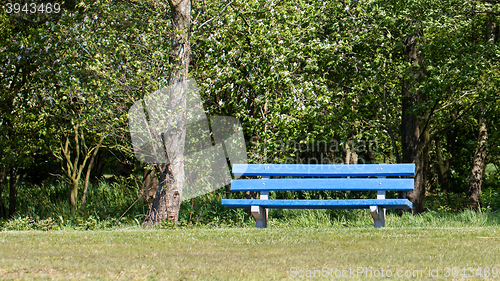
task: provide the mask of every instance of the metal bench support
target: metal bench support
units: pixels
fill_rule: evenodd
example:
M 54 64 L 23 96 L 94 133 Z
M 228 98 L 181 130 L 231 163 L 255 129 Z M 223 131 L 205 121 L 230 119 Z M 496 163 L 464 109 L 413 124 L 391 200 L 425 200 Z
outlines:
M 374 221 L 374 227 L 376 228 L 380 228 L 385 226 L 385 221 L 386 209 L 378 206 L 370 206 L 369 210 Z M 385 199 L 386 197 L 385 190 L 378 190 L 377 193 L 377 199 Z M 386 178 L 384 177 L 378 177 L 381 178 Z
M 251 206 L 251 212 L 256 222 L 256 228 L 267 228 L 268 209 L 260 206 Z M 269 191 L 261 191 L 260 194 L 260 200 L 268 200 L 269 198 Z M 262 177 L 262 179 L 268 179 L 271 177 Z

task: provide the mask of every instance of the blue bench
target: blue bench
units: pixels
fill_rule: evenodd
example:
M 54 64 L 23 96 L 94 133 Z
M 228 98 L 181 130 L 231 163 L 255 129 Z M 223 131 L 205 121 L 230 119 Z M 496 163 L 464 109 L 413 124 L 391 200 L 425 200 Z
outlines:
M 256 228 L 263 228 L 267 227 L 268 209 L 272 208 L 279 209 L 360 209 L 364 208 L 369 209 L 374 221 L 375 228 L 383 227 L 385 223 L 385 213 L 387 208 L 400 209 L 412 208 L 412 203 L 407 199 L 385 199 L 385 191 L 409 191 L 414 189 L 414 178 L 400 178 L 403 177 L 412 177 L 415 173 L 415 164 L 377 164 L 347 165 L 295 164 L 233 164 L 232 173 L 236 176 L 253 176 L 262 177 L 258 179 L 232 179 L 231 184 L 231 191 L 260 191 L 259 199 L 222 199 L 222 205 L 231 208 L 250 208 L 252 214 L 256 221 Z M 376 199 L 351 199 L 323 200 L 313 199 L 309 200 L 303 199 L 299 200 L 269 199 L 269 191 L 377 191 Z M 269 178 L 274 176 L 285 177 L 303 177 L 301 178 Z

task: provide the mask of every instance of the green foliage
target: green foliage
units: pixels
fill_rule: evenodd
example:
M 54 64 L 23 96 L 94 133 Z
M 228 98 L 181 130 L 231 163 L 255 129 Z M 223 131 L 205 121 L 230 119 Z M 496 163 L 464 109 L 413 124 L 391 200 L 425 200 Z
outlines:
M 239 227 L 248 226 L 254 224 L 253 218 L 250 217 L 244 209 L 230 209 L 221 205 L 221 199 L 225 198 L 226 194 L 225 189 L 221 188 L 213 192 L 188 200 L 182 202 L 179 217 L 179 225 L 191 225 L 198 226 L 203 225 L 213 227 L 221 227 L 228 226 Z
M 494 187 L 488 187 L 482 190 L 481 195 L 481 205 L 482 209 L 486 211 L 497 212 L 500 210 L 500 192 L 498 186 Z M 497 185 L 498 184 L 499 180 L 496 180 Z
M 123 178 L 117 182 L 108 183 L 102 180 L 90 187 L 88 197 L 88 203 L 84 213 L 71 213 L 68 202 L 64 202 L 68 188 L 65 184 L 45 182 L 41 185 L 20 186 L 19 202 L 33 202 L 29 205 L 22 203 L 15 218 L 0 222 L 0 230 L 88 230 L 111 229 L 123 227 L 139 227 L 147 208 L 142 201 L 137 202 L 119 222 L 118 219 L 128 207 L 132 205 L 139 196 L 139 191 L 131 186 L 131 181 Z M 394 210 L 388 210 L 387 227 L 455 227 L 488 226 L 500 224 L 500 212 L 495 212 L 500 198 L 496 189 L 488 189 L 483 192 L 483 212 L 477 213 L 469 210 L 459 211 L 465 199 L 464 194 L 452 194 L 430 197 L 426 204 L 428 211 L 422 215 L 414 216 L 408 213 L 398 216 Z M 252 217 L 243 209 L 230 209 L 221 205 L 221 199 L 226 197 L 225 188 L 182 202 L 179 223 L 175 225 L 170 221 L 166 220 L 154 227 L 162 229 L 209 227 L 209 228 L 238 227 L 246 227 L 253 228 L 255 223 Z M 355 227 L 371 228 L 374 224 L 368 210 L 303 210 L 271 209 L 269 213 L 269 227 L 327 227 L 332 228 Z M 369 197 L 369 194 L 344 194 L 348 198 Z M 290 194 L 287 199 L 296 199 L 300 196 Z M 310 194 L 309 197 L 320 198 L 321 194 Z
M 28 217 L 17 217 L 17 218 L 9 220 L 0 225 L 0 230 L 12 230 L 16 231 L 37 230 L 45 231 L 52 230 L 56 230 L 60 229 L 60 225 L 57 221 L 50 217 L 46 219 L 40 219 Z
M 19 204 L 15 218 L 7 221 L 8 229 L 13 229 L 15 224 L 20 226 L 17 228 L 32 227 L 29 229 L 41 229 L 37 225 L 48 220 L 61 227 L 66 227 L 82 229 L 104 229 L 123 224 L 128 225 L 130 224 L 135 225 L 139 224 L 135 216 L 145 212 L 144 202 L 140 200 L 136 202 L 140 195 L 140 191 L 135 184 L 135 179 L 118 178 L 117 182 L 107 182 L 103 179 L 94 184 L 90 185 L 87 195 L 87 203 L 84 212 L 72 212 L 67 199 L 67 195 L 69 191 L 68 185 L 63 182 L 57 181 L 46 181 L 39 185 L 27 184 L 22 184 L 19 186 L 18 199 Z M 117 220 L 125 213 L 124 217 L 119 221 Z M 127 213 L 124 212 L 130 207 Z
M 58 230 L 100 230 L 118 228 L 122 224 L 115 218 L 107 218 L 102 220 L 98 217 L 92 215 L 87 217 L 81 216 L 74 216 L 65 219 L 61 216 L 56 219 L 50 217 L 45 219 L 40 219 L 36 216 L 26 216 L 24 217 L 20 216 L 6 221 L 0 222 L 0 230 L 9 231 L 18 231 L 37 230 L 41 231 Z
M 466 193 L 461 193 L 447 192 L 449 193 L 444 193 L 430 194 L 426 196 L 426 200 L 425 207 L 430 211 L 439 211 L 446 212 L 457 213 L 462 210 L 465 205 L 466 199 Z
M 197 79 L 207 115 L 232 115 L 242 122 L 250 162 L 299 163 L 324 159 L 337 164 L 346 160 L 346 144 L 367 141 L 377 144 L 370 149 L 357 151 L 361 161 L 367 163 L 396 162 L 401 153 L 402 80 L 415 81 L 413 91 L 425 92 L 425 100 L 415 107 L 415 114 L 426 110 L 430 116 L 419 116 L 430 129 L 427 210 L 459 212 L 465 204 L 480 118 L 486 118 L 490 127 L 488 162 L 500 166 L 500 104 L 497 93 L 500 86 L 499 5 L 488 1 L 428 0 L 405 1 L 387 0 L 363 1 L 193 1 L 191 78 Z M 62 153 L 66 137 L 70 137 L 68 153 L 71 157 L 92 149 L 104 135 L 103 148 L 108 154 L 130 159 L 132 152 L 125 114 L 132 103 L 163 85 L 170 69 L 168 58 L 171 28 L 168 3 L 159 1 L 85 1 L 65 6 L 65 12 L 49 18 L 38 15 L 18 17 L 0 11 L 0 75 L 0 168 L 19 168 L 18 202 L 18 218 L 64 218 L 67 225 L 97 228 L 110 218 L 117 219 L 139 195 L 134 183 L 108 183 L 102 180 L 89 186 L 85 213 L 71 215 L 67 205 L 68 187 L 60 182 L 33 184 L 25 174 L 60 174 L 60 168 L 53 164 L 57 158 L 66 165 L 73 165 Z M 246 226 L 252 222 L 244 210 L 230 210 L 219 205 L 225 194 L 221 190 L 183 203 L 179 225 Z M 292 219 L 300 225 L 318 225 L 326 222 L 352 225 L 350 215 L 358 216 L 357 211 L 272 212 L 276 219 Z M 482 203 L 483 211 L 499 210 L 499 171 L 485 174 Z M 404 41 L 416 33 L 420 34 L 418 44 L 424 60 L 421 66 L 412 65 L 404 55 Z M 314 192 L 294 195 L 284 193 L 270 195 L 287 198 L 350 198 L 355 194 Z M 140 201 L 125 216 L 127 222 L 138 224 L 146 206 Z M 75 124 L 79 126 L 83 143 L 76 144 L 72 137 Z M 8 192 L 3 177 L 0 198 L 7 205 Z M 89 167 L 80 158 L 72 169 Z M 327 149 L 313 149 L 320 141 L 327 142 Z M 415 67 L 421 67 L 422 76 L 412 77 Z M 442 179 L 441 167 L 449 177 L 448 183 Z M 104 168 L 118 174 L 112 167 Z
M 195 64 L 193 74 L 205 91 L 207 111 L 214 114 L 231 114 L 242 120 L 246 135 L 250 139 L 249 146 L 251 162 L 300 162 L 310 151 L 302 154 L 296 145 L 282 150 L 284 142 L 303 144 L 320 140 L 344 142 L 356 134 L 358 139 L 370 139 L 373 124 L 366 124 L 359 120 L 360 114 L 351 108 L 359 99 L 352 91 L 353 76 L 352 51 L 364 30 L 360 21 L 354 21 L 346 3 L 316 1 L 282 2 L 275 5 L 267 2 L 248 1 L 229 5 L 229 12 L 217 22 L 213 21 L 199 31 L 193 55 Z M 217 7 L 209 7 L 207 17 L 217 13 Z M 334 159 L 332 153 L 325 151 L 330 159 Z M 358 104 L 359 108 L 366 109 L 365 105 Z M 336 157 L 340 156 L 338 149 Z
M 118 219 L 114 218 L 107 218 L 103 220 L 102 220 L 98 217 L 92 216 L 92 215 L 86 218 L 82 217 L 76 217 L 75 222 L 71 221 L 70 225 L 76 230 L 93 230 L 106 229 L 110 228 L 115 227 L 118 225 Z

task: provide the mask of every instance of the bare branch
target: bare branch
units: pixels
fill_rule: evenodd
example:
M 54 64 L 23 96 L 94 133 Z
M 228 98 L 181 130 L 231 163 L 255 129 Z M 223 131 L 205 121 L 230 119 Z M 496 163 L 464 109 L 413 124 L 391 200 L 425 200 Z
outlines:
M 77 169 L 80 156 L 80 148 L 78 130 L 78 125 L 76 124 L 77 125 L 73 125 L 74 133 L 75 147 L 76 155 L 73 162 L 73 172 L 72 174 L 73 178 L 77 178 Z
M 458 98 L 456 99 L 452 102 L 442 107 L 434 112 L 435 113 L 437 113 L 442 110 L 454 104 L 459 101 L 465 96 L 471 94 L 475 92 L 475 91 L 476 90 L 467 92 Z
M 476 2 L 481 2 L 485 3 L 496 4 L 500 3 L 500 0 L 476 0 Z
M 61 147 L 62 153 L 66 161 L 67 171 L 72 170 L 73 168 L 70 157 L 69 144 L 69 139 L 66 135 L 66 139 L 64 147 L 63 147 L 61 143 Z M 63 165 L 65 164 L 61 163 L 63 167 Z M 68 176 L 70 176 L 69 173 Z M 64 170 L 64 167 L 63 168 Z
M 224 6 L 224 8 L 214 17 L 206 21 L 197 28 L 200 29 L 201 29 L 201 27 L 215 19 L 219 18 L 221 14 L 225 11 L 226 8 L 234 2 L 234 0 Z
M 71 183 L 68 179 L 59 174 L 57 174 L 49 173 L 49 175 L 58 177 L 62 179 L 64 181 L 69 184 Z

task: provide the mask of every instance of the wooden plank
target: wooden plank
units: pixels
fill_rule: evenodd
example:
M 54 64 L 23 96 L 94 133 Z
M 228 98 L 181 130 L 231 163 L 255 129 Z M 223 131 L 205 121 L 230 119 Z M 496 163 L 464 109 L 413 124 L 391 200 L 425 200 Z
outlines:
M 324 190 L 335 191 L 378 191 L 382 190 L 403 191 L 409 191 L 414 189 L 414 179 L 410 178 L 406 179 L 390 178 L 372 178 L 368 179 L 364 178 L 316 178 L 298 178 L 294 179 L 237 179 L 231 181 L 231 191 L 300 191 L 304 190 L 311 191 L 320 191 Z
M 251 206 L 260 206 L 265 208 L 282 209 L 358 209 L 365 208 L 367 209 L 371 206 L 378 206 L 384 208 L 412 208 L 412 203 L 407 199 L 353 199 L 331 200 L 290 200 L 278 199 L 270 200 L 248 199 L 222 199 L 221 204 L 229 208 L 247 208 Z
M 346 177 L 389 176 L 414 176 L 415 170 L 415 164 L 360 164 L 356 165 L 316 164 L 234 164 L 232 170 L 233 174 L 236 176 L 307 176 L 314 177 L 318 176 L 333 177 Z

